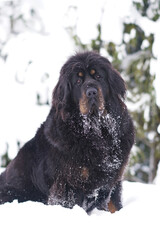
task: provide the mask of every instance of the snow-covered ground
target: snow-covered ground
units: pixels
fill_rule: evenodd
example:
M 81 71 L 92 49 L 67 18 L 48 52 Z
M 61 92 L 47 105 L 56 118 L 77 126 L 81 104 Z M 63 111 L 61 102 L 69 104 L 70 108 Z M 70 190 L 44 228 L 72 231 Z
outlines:
M 123 182 L 123 201 L 124 207 L 120 211 L 113 214 L 103 211 L 94 210 L 90 216 L 87 215 L 84 210 L 77 206 L 72 209 L 67 209 L 60 206 L 47 206 L 40 203 L 30 202 L 22 203 L 18 204 L 17 201 L 0 205 L 0 239 L 5 240 L 39 240 L 43 239 L 50 240 L 64 240 L 62 239 L 77 240 L 82 239 L 87 240 L 91 239 L 104 240 L 108 239 L 113 240 L 119 239 L 126 240 L 159 240 L 160 238 L 159 218 L 160 214 L 160 185 L 148 185 L 137 183 Z

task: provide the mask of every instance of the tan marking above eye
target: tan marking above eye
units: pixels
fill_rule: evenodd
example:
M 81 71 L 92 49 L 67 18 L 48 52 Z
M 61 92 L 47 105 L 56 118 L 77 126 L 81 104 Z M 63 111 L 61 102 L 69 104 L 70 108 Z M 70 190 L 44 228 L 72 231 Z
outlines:
M 91 69 L 90 72 L 91 75 L 94 75 L 96 73 L 95 69 Z
M 84 76 L 83 72 L 79 72 L 78 75 L 79 77 L 83 77 Z

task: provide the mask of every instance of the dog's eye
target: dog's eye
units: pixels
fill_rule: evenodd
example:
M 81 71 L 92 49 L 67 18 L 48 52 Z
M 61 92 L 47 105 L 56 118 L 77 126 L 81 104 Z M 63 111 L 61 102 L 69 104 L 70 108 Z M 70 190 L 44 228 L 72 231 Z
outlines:
M 90 73 L 92 76 L 96 73 L 95 69 L 91 69 L 90 72 Z
M 77 85 L 81 85 L 82 83 L 82 79 L 80 77 L 77 81 Z
M 78 76 L 81 77 L 85 76 L 84 75 L 83 72 L 78 72 Z

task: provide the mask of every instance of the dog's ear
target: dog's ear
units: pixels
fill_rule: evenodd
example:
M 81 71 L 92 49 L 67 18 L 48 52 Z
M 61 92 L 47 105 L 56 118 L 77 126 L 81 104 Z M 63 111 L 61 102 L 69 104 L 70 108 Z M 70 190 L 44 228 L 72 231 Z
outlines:
M 57 117 L 61 117 L 64 122 L 69 115 L 68 106 L 69 106 L 68 103 L 71 89 L 70 88 L 70 83 L 66 81 L 65 80 L 65 75 L 64 77 L 61 73 L 59 80 L 59 81 L 55 88 L 53 92 L 52 101 L 52 106 L 55 108 Z
M 100 57 L 99 62 L 100 60 L 100 64 L 103 68 L 106 73 L 106 80 L 109 85 L 110 92 L 113 94 L 111 95 L 119 99 L 124 100 L 125 98 L 126 91 L 126 87 L 125 83 L 123 79 L 118 71 L 114 69 L 112 65 L 108 59 L 103 57 Z
M 113 94 L 117 96 L 121 99 L 125 99 L 126 90 L 126 86 L 124 81 L 122 77 L 121 78 L 120 73 L 111 66 L 110 66 L 108 70 L 108 83 L 109 81 L 110 88 Z

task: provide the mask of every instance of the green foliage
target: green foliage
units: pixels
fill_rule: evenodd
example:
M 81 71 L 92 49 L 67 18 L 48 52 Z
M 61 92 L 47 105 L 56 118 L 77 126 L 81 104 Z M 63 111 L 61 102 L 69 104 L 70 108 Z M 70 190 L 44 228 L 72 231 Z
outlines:
M 136 170 L 133 176 L 142 179 L 140 180 L 152 182 L 156 174 L 157 166 L 158 162 L 160 158 L 160 153 L 156 151 L 160 146 L 159 134 L 157 131 L 158 126 L 160 122 L 158 118 L 157 119 L 159 108 L 156 104 L 156 95 L 154 85 L 155 76 L 151 74 L 150 68 L 151 62 L 154 58 L 152 50 L 154 42 L 154 35 L 150 34 L 148 37 L 141 28 L 135 24 L 130 24 L 124 24 L 123 41 L 125 45 L 126 53 L 126 58 L 122 63 L 127 81 L 128 88 L 130 92 L 128 99 L 130 106 L 133 106 L 133 110 L 131 112 L 135 122 L 136 130 L 136 142 L 137 150 L 132 155 L 132 159 L 135 159 L 129 163 L 132 168 L 136 163 Z M 126 41 L 124 40 L 126 34 L 132 35 L 131 32 L 134 28 L 135 33 L 135 37 L 131 37 Z M 131 173 L 127 173 L 131 180 Z M 144 40 L 146 47 L 143 46 Z M 145 7 L 148 7 L 147 2 Z
M 102 47 L 103 43 L 101 36 L 101 26 L 99 23 L 97 26 L 97 36 L 96 38 L 91 40 L 91 43 L 87 44 L 82 43 L 81 39 L 76 33 L 76 26 L 67 28 L 67 30 L 71 36 L 71 37 L 74 41 L 74 44 L 80 48 L 82 50 L 91 50 L 91 49 L 96 51 L 99 52 Z
M 159 19 L 160 15 L 160 0 L 151 1 L 149 0 L 142 0 L 140 4 L 140 2 L 133 1 L 133 3 L 136 8 L 140 13 L 143 17 L 146 17 L 153 21 L 157 21 Z
M 128 42 L 125 42 L 125 40 L 122 41 L 124 41 L 127 54 L 131 54 L 140 50 L 141 48 L 142 43 L 145 37 L 144 36 L 144 32 L 137 24 L 131 23 L 128 24 L 124 23 L 124 30 L 123 34 L 130 34 L 134 29 L 135 33 L 135 36 L 131 38 Z
M 119 49 L 119 45 L 118 47 L 114 42 L 108 42 L 110 43 L 106 43 L 105 46 L 106 54 L 107 52 L 109 56 L 112 60 L 112 64 L 117 70 L 121 71 L 121 63 L 120 54 L 121 50 Z
M 97 28 L 98 34 L 96 39 L 91 40 L 91 49 L 96 50 L 94 51 L 100 52 L 100 50 L 102 47 L 103 42 L 101 36 L 101 25 L 99 24 L 98 23 Z

